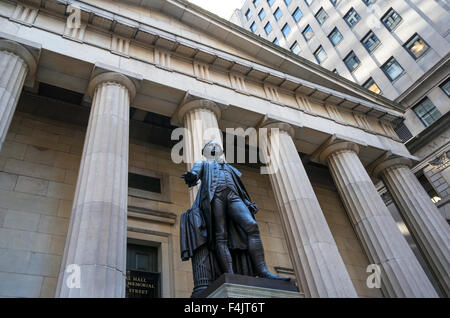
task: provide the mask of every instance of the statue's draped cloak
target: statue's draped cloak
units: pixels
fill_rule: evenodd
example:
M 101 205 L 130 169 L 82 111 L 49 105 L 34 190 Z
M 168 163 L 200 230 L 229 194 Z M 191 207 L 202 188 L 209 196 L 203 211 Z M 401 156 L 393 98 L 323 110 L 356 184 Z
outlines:
M 206 246 L 210 252 L 210 263 L 212 275 L 211 280 L 219 276 L 217 263 L 215 259 L 215 243 L 213 221 L 211 211 L 211 201 L 214 195 L 214 190 L 211 186 L 212 172 L 214 162 L 201 161 L 195 163 L 191 171 L 197 175 L 201 181 L 200 187 L 192 207 L 181 215 L 180 224 L 180 241 L 181 257 L 183 261 L 188 260 L 193 257 L 195 251 L 202 247 Z M 247 235 L 240 225 L 234 222 L 231 218 L 227 218 L 228 244 L 233 261 L 234 268 L 236 273 L 246 275 L 253 275 L 253 270 L 250 258 L 247 252 L 248 246 L 248 240 Z M 225 164 L 225 168 L 229 171 L 232 177 L 239 195 L 243 202 L 247 205 L 251 202 L 250 198 L 241 181 L 241 173 L 229 164 Z

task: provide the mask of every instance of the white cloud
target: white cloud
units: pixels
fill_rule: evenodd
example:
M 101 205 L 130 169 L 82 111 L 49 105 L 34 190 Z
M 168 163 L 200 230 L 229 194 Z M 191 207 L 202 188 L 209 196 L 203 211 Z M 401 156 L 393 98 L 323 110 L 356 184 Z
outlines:
M 245 1 L 246 0 L 188 0 L 188 1 L 201 7 L 225 19 L 229 19 L 233 13 L 235 9 L 239 8 L 240 9 Z

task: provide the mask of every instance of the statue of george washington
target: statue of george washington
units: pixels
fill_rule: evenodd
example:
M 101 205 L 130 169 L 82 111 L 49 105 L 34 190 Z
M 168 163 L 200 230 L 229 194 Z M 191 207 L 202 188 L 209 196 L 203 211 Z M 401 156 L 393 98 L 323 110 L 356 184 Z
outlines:
M 189 187 L 195 186 L 200 179 L 201 184 L 192 208 L 182 214 L 180 224 L 180 238 L 181 256 L 183 261 L 192 258 L 194 281 L 193 297 L 224 273 L 232 273 L 251 276 L 257 276 L 270 279 L 289 280 L 289 277 L 280 277 L 268 271 L 265 261 L 263 248 L 257 223 L 254 216 L 259 209 L 251 200 L 240 178 L 242 173 L 224 161 L 222 148 L 216 141 L 210 141 L 204 146 L 202 153 L 206 160 L 195 163 L 190 171 L 184 173 L 182 177 Z

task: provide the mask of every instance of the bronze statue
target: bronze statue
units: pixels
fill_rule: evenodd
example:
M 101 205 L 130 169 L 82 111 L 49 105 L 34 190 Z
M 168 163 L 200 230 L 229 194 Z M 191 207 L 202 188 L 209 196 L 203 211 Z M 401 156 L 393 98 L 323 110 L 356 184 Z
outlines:
M 222 148 L 216 141 L 210 141 L 204 146 L 202 153 L 207 160 L 196 162 L 190 172 L 185 172 L 182 176 L 189 187 L 195 186 L 200 179 L 201 184 L 192 208 L 182 214 L 180 226 L 180 236 L 181 256 L 183 261 L 192 258 L 192 262 L 194 278 L 194 297 L 222 274 L 227 273 L 255 276 L 272 279 L 289 280 L 289 277 L 280 277 L 268 271 L 265 261 L 263 248 L 257 223 L 254 216 L 258 210 L 257 205 L 251 202 L 250 198 L 240 178 L 242 173 L 224 161 Z

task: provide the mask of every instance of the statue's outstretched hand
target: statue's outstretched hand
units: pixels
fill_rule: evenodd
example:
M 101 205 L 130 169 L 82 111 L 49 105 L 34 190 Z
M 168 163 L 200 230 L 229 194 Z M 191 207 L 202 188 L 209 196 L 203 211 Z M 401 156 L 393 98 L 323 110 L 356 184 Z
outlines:
M 182 173 L 184 174 L 180 177 L 184 179 L 186 184 L 190 187 L 197 185 L 198 181 L 198 176 L 195 174 L 189 171 L 188 171 L 184 173 Z

